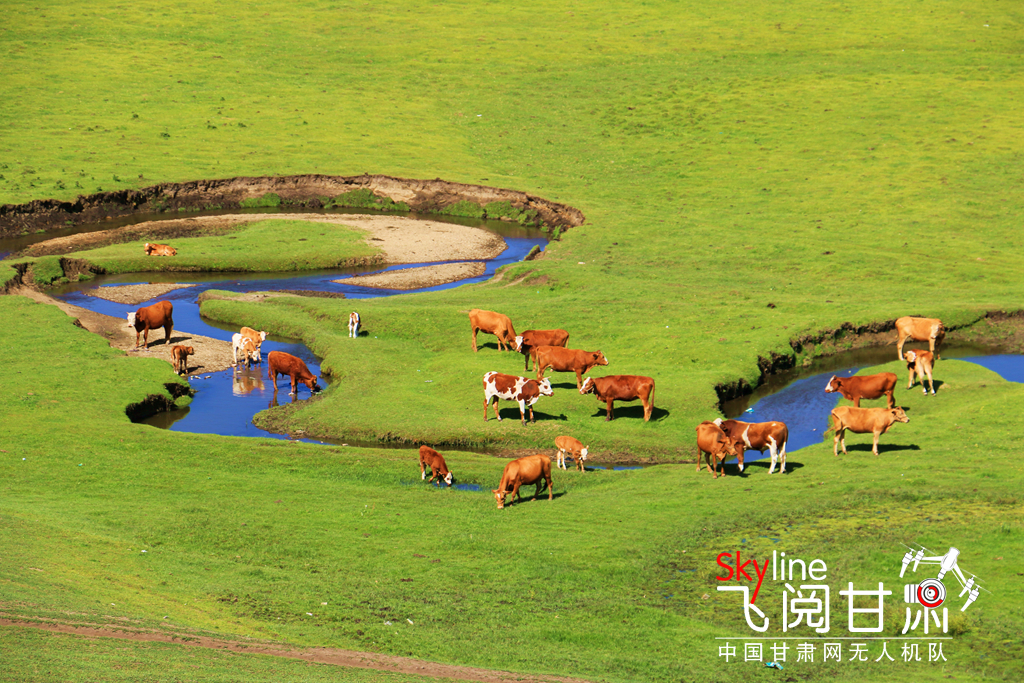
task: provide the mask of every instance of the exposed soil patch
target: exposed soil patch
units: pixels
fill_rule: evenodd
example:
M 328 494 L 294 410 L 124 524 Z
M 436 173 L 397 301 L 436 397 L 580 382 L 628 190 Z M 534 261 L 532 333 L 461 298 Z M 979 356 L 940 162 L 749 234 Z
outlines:
M 0 237 L 11 237 L 40 229 L 64 228 L 70 223 L 88 223 L 136 214 L 239 207 L 243 201 L 257 200 L 272 194 L 279 198 L 281 205 L 323 209 L 325 198 L 335 198 L 329 202 L 337 206 L 368 206 L 363 196 L 358 203 L 346 203 L 346 195 L 355 200 L 360 191 L 385 203 L 400 203 L 417 212 L 468 215 L 460 206 L 478 206 L 475 215 L 497 219 L 513 212 L 528 216 L 539 226 L 564 230 L 583 224 L 585 217 L 578 209 L 515 190 L 434 180 L 407 179 L 368 174 L 361 176 L 300 175 L 277 177 L 243 177 L 162 184 L 140 189 L 98 193 L 67 201 L 43 199 L 19 205 L 9 204 L 0 206 Z
M 437 221 L 420 220 L 399 216 L 360 215 L 286 214 L 280 213 L 258 215 L 240 214 L 190 218 L 182 221 L 153 221 L 115 229 L 56 238 L 32 245 L 16 256 L 26 258 L 63 254 L 145 239 L 172 241 L 177 238 L 224 234 L 244 225 L 267 220 L 294 220 L 350 226 L 366 232 L 367 243 L 383 251 L 383 259 L 373 259 L 379 263 L 394 264 L 457 260 L 486 260 L 500 255 L 508 246 L 501 237 L 484 229 Z M 81 259 L 62 259 L 62 265 L 68 278 L 74 272 L 100 271 Z
M 335 298 L 342 299 L 346 298 L 345 293 L 313 290 L 278 290 L 278 293 L 285 294 L 289 294 L 297 296 L 301 296 L 321 298 Z
M 482 261 L 462 263 L 445 264 L 416 268 L 410 268 L 371 275 L 350 277 L 345 279 L 334 280 L 333 282 L 375 288 L 410 290 L 440 285 L 482 275 L 486 272 L 486 266 Z
M 197 284 L 155 283 L 141 284 L 98 287 L 81 291 L 83 294 L 119 303 L 136 305 L 180 288 L 196 287 Z
M 582 679 L 553 676 L 544 676 L 498 671 L 465 666 L 449 665 L 417 659 L 376 653 L 352 651 L 333 648 L 301 648 L 255 640 L 227 640 L 173 631 L 136 630 L 121 624 L 109 627 L 86 624 L 61 623 L 53 621 L 23 621 L 0 617 L 0 626 L 38 629 L 55 633 L 70 634 L 88 638 L 113 638 L 138 642 L 154 642 L 173 643 L 181 646 L 225 650 L 239 653 L 268 655 L 324 664 L 468 681 L 479 681 L 485 683 L 539 682 L 554 683 L 583 683 Z
M 128 328 L 126 319 L 103 315 L 63 302 L 31 289 L 22 288 L 11 293 L 26 296 L 38 302 L 54 305 L 75 319 L 80 326 L 106 339 L 111 346 L 126 351 L 129 355 L 159 358 L 171 363 L 171 346 L 178 344 L 194 347 L 195 353 L 188 358 L 189 374 L 216 372 L 230 367 L 233 359 L 231 343 L 207 337 L 192 334 L 176 329 L 172 330 L 170 344 L 165 344 L 163 329 L 150 331 L 148 352 L 141 347 L 135 349 L 136 335 L 134 328 Z

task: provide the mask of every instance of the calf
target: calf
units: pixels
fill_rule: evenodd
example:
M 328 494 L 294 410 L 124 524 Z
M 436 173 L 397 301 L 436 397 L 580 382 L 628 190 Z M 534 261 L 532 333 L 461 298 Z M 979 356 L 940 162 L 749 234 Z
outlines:
M 187 357 L 195 354 L 193 346 L 174 345 L 171 350 L 172 362 L 176 372 L 180 375 L 187 375 Z
M 762 453 L 765 449 L 769 450 L 771 457 L 771 463 L 769 474 L 773 473 L 777 462 L 781 458 L 781 473 L 785 473 L 786 455 L 786 445 L 788 441 L 788 426 L 781 422 L 749 423 L 733 420 L 723 420 L 719 418 L 714 421 L 723 431 L 726 435 L 734 440 L 742 453 L 745 449 L 757 450 Z
M 873 442 L 872 451 L 877 457 L 879 436 L 887 432 L 895 422 L 909 423 L 909 419 L 902 408 L 859 408 L 847 406 L 841 406 L 832 410 L 831 415 L 833 422 L 831 429 L 835 431 L 834 442 L 834 455 L 838 458 L 838 446 L 841 442 L 843 454 L 847 454 L 845 443 L 845 430 L 849 430 L 854 433 L 873 433 Z
M 522 425 L 526 426 L 525 413 L 527 406 L 530 412 L 530 421 L 534 422 L 533 404 L 542 396 L 552 396 L 553 392 L 549 379 L 539 382 L 522 377 L 503 374 L 491 371 L 485 374 L 483 378 L 484 396 L 484 418 L 487 422 L 488 407 L 493 399 L 495 413 L 498 420 L 502 419 L 498 410 L 498 399 L 513 400 L 517 401 L 520 408 Z
M 451 487 L 453 479 L 453 474 L 448 468 L 442 455 L 435 450 L 426 445 L 422 445 L 419 449 L 419 460 L 421 468 L 421 479 L 426 479 L 425 470 L 428 467 L 432 470 L 432 475 L 428 483 L 433 483 L 435 479 L 443 479 L 444 483 Z
M 589 452 L 588 447 L 583 445 L 580 441 L 570 436 L 560 436 L 555 438 L 555 445 L 558 450 L 557 459 L 557 466 L 566 471 L 566 459 L 567 455 L 572 457 L 576 465 L 577 469 L 581 472 L 585 471 L 584 462 L 587 458 Z
M 250 337 L 244 336 L 240 333 L 235 333 L 232 338 L 233 352 L 233 360 L 232 367 L 238 366 L 238 357 L 239 351 L 241 351 L 247 370 L 250 366 L 250 362 L 256 362 L 260 361 L 258 348 L 254 343 Z
M 520 499 L 519 490 L 521 485 L 536 484 L 536 489 L 533 497 L 535 501 L 542 489 L 544 480 L 547 484 L 549 500 L 553 498 L 552 490 L 551 463 L 549 455 L 537 454 L 511 461 L 504 468 L 499 488 L 491 491 L 495 494 L 498 509 L 503 509 L 506 495 L 511 494 L 510 505 Z
M 705 457 L 709 470 L 717 480 L 719 465 L 724 478 L 724 461 L 731 457 L 737 457 L 741 473 L 744 467 L 742 449 L 737 449 L 737 443 L 731 438 L 714 422 L 705 421 L 696 427 L 697 439 L 697 446 L 696 471 L 699 472 L 701 456 Z
M 515 337 L 514 344 L 514 349 L 524 355 L 524 370 L 528 371 L 531 357 L 536 361 L 536 348 L 543 346 L 565 347 L 569 337 L 569 333 L 560 329 L 554 330 L 528 330 Z
M 173 327 L 173 322 L 172 318 L 173 306 L 170 301 L 161 301 L 147 307 L 139 308 L 136 312 L 127 314 L 128 327 L 134 327 L 137 333 L 136 348 L 139 344 L 139 337 L 142 333 L 144 348 L 148 350 L 148 333 L 150 329 L 158 329 L 163 327 L 165 332 L 165 343 L 169 345 L 169 340 Z
M 893 408 L 895 404 L 894 399 L 894 390 L 898 377 L 893 373 L 888 372 L 865 376 L 856 376 L 843 378 L 833 375 L 825 389 L 826 393 L 838 392 L 845 398 L 854 402 L 854 406 L 859 407 L 861 398 L 870 400 L 879 398 L 884 394 L 887 398 L 887 408 Z
M 258 331 L 252 328 L 246 327 L 243 326 L 240 330 L 241 335 L 251 340 L 255 348 L 256 352 L 255 362 L 261 362 L 261 345 L 266 339 L 267 333 L 264 331 Z
M 472 330 L 472 345 L 474 352 L 477 352 L 477 332 L 482 331 L 496 336 L 498 340 L 499 351 L 511 349 L 516 336 L 512 321 L 506 316 L 499 313 L 477 309 L 471 309 L 469 314 Z
M 167 245 L 146 242 L 144 248 L 146 255 L 157 256 L 175 256 L 177 252 L 174 248 Z
M 359 314 L 356 312 L 351 312 L 348 323 L 349 337 L 354 338 L 358 338 L 359 334 L 361 320 Z
M 297 383 L 305 384 L 310 390 L 312 395 L 321 391 L 321 389 L 317 382 L 317 377 L 310 372 L 302 359 L 287 353 L 278 351 L 271 351 L 268 355 L 268 378 L 274 383 L 274 393 L 277 393 L 277 378 L 278 374 L 289 376 L 291 380 L 291 390 L 288 395 L 297 395 Z
M 535 365 L 537 372 L 537 379 L 542 381 L 545 370 L 550 367 L 553 371 L 562 372 L 575 372 L 578 391 L 582 385 L 582 375 L 589 371 L 594 366 L 608 366 L 608 361 L 600 350 L 593 352 L 566 349 L 554 346 L 541 346 L 536 349 L 536 356 Z
M 934 354 L 937 361 L 940 357 L 939 349 L 946 335 L 942 321 L 938 319 L 920 318 L 907 316 L 897 319 L 895 324 L 898 335 L 897 346 L 898 359 L 903 359 L 903 347 L 906 340 L 929 341 L 929 351 Z
M 652 378 L 643 376 L 623 375 L 614 375 L 600 378 L 586 378 L 579 390 L 580 394 L 594 393 L 599 401 L 605 401 L 607 408 L 606 421 L 613 420 L 613 404 L 615 400 L 626 401 L 641 400 L 643 404 L 645 422 L 649 421 L 654 407 L 653 398 L 656 384 Z
M 904 358 L 907 364 L 908 372 L 908 390 L 913 388 L 915 372 L 921 383 L 923 393 L 927 396 L 928 392 L 925 388 L 925 376 L 927 376 L 927 381 L 933 395 L 935 394 L 932 375 L 933 361 L 933 354 L 928 351 L 907 350 L 904 354 Z

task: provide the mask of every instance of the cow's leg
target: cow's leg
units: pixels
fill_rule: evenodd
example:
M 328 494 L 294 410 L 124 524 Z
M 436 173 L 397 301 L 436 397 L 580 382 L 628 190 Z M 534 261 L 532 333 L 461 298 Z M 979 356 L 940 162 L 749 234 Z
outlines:
M 902 350 L 907 337 L 902 333 L 898 333 L 897 352 L 899 360 L 903 360 L 903 354 Z
M 768 441 L 769 450 L 770 452 L 771 462 L 769 474 L 773 474 L 778 460 L 778 451 L 777 444 L 773 436 L 769 436 Z
M 421 456 L 420 462 L 421 468 L 421 480 L 425 480 L 426 479 L 425 472 L 425 463 Z
M 907 389 L 909 390 L 913 388 L 914 383 L 915 369 L 913 366 L 908 369 L 908 384 Z
M 931 368 L 926 366 L 927 377 L 931 394 L 935 395 L 934 385 Z M 924 387 L 924 377 L 921 378 L 922 390 Z
M 653 408 L 653 402 L 649 401 L 646 396 L 642 401 L 644 409 L 644 421 L 647 422 L 650 420 L 652 414 Z
M 582 384 L 582 375 L 581 371 L 577 369 L 576 371 L 577 387 L 577 391 L 581 390 Z
M 872 450 L 873 454 L 877 456 L 879 455 L 878 451 L 878 447 L 879 439 L 881 432 L 875 431 L 873 434 L 873 445 Z
M 780 453 L 781 461 L 781 466 L 780 473 L 785 473 L 786 459 L 786 444 L 787 443 L 783 442 Z
M 173 322 L 169 322 L 164 326 L 165 334 L 165 344 L 170 345 L 170 338 L 172 333 L 173 327 Z
M 855 407 L 859 408 L 860 407 L 860 403 L 861 397 L 857 396 L 853 398 L 854 406 Z
M 841 432 L 842 434 L 841 428 L 837 426 L 835 431 L 834 438 L 834 455 L 838 458 L 838 449 L 839 443 L 841 439 Z M 844 454 L 845 452 L 845 446 L 844 448 Z
M 472 329 L 472 347 L 474 352 L 477 352 L 477 336 L 478 328 L 474 326 Z
M 528 371 L 529 369 L 530 354 L 528 352 L 524 354 L 524 372 Z
M 552 483 L 552 479 L 548 476 L 546 480 L 547 482 L 548 497 L 549 501 L 553 499 Z
M 699 446 L 697 447 L 696 466 L 696 472 L 700 472 L 700 464 L 701 458 L 703 454 Z
M 292 374 L 291 377 L 291 390 L 289 395 L 297 395 L 297 374 Z
M 538 364 L 534 367 L 537 371 L 537 381 L 539 382 L 544 379 L 544 374 L 545 370 L 550 366 L 546 364 Z
M 144 329 L 143 335 L 144 349 L 148 351 L 148 338 L 149 326 L 147 325 Z
M 526 411 L 525 400 L 519 400 L 518 404 L 520 408 L 521 416 L 521 422 L 524 427 L 526 426 L 526 422 L 525 417 Z M 532 406 L 531 408 L 531 422 L 532 420 Z
M 613 399 L 609 398 L 606 403 L 606 409 L 607 413 L 606 416 L 606 421 L 611 421 L 613 418 Z
M 894 389 L 885 393 L 887 400 L 887 406 L 889 410 L 895 407 L 894 394 Z

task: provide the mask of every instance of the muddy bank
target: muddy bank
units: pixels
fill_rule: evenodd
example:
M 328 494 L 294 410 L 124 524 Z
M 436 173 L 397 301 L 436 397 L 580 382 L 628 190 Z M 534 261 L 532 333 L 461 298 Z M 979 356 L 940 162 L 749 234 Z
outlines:
M 512 220 L 553 230 L 557 228 L 564 230 L 581 225 L 586 218 L 578 209 L 515 190 L 435 180 L 408 179 L 379 175 L 345 176 L 313 175 L 296 175 L 277 177 L 245 177 L 160 184 L 144 188 L 83 195 L 72 201 L 42 199 L 23 204 L 0 205 L 0 237 L 11 237 L 38 230 L 48 230 L 137 214 L 239 208 L 245 206 L 293 206 L 319 209 L 334 206 L 375 208 Z
M 135 348 L 136 336 L 134 328 L 128 328 L 126 319 L 99 314 L 52 298 L 32 289 L 23 288 L 12 293 L 26 296 L 38 302 L 54 305 L 76 320 L 78 325 L 106 339 L 111 346 L 123 350 L 132 356 L 160 358 L 172 365 L 171 348 L 177 344 L 194 347 L 195 353 L 188 358 L 189 374 L 211 373 L 230 368 L 233 360 L 231 343 L 172 329 L 170 344 L 164 344 L 164 329 L 151 330 L 149 336 L 149 349 Z
M 413 290 L 445 284 L 483 275 L 487 267 L 481 262 L 469 262 L 437 265 L 418 268 L 411 268 L 364 276 L 356 276 L 345 279 L 333 280 L 333 282 L 367 287 L 402 290 Z
M 195 284 L 168 283 L 149 283 L 142 284 L 96 287 L 91 289 L 83 290 L 83 294 L 118 303 L 136 305 L 178 289 L 195 287 Z

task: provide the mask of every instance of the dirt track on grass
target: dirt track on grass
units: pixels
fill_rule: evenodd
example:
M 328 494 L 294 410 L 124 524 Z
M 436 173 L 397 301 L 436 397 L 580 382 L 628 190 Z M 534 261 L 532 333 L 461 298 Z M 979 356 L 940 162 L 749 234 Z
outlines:
M 297 648 L 279 644 L 250 640 L 228 640 L 196 635 L 180 631 L 136 630 L 126 626 L 99 626 L 92 624 L 63 623 L 51 620 L 25 621 L 0 617 L 0 627 L 32 628 L 54 633 L 69 634 L 89 638 L 110 638 L 142 642 L 163 642 L 189 647 L 197 647 L 249 654 L 259 654 L 303 660 L 307 662 L 441 678 L 488 683 L 503 683 L 535 681 L 546 683 L 585 683 L 582 679 L 553 676 L 544 676 L 498 671 L 457 665 L 449 665 L 406 657 L 329 648 Z

